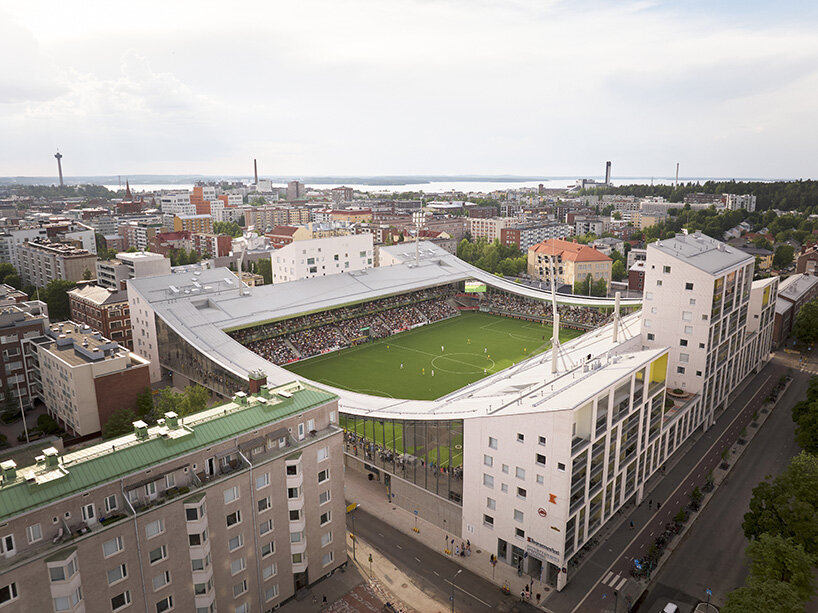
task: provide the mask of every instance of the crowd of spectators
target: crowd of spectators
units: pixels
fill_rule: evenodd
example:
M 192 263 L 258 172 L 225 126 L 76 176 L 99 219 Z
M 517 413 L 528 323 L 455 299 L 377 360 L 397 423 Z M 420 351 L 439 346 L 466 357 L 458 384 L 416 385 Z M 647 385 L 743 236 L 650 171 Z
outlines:
M 301 357 L 304 358 L 323 353 L 336 349 L 349 344 L 349 343 L 335 325 L 324 325 L 309 329 L 297 331 L 290 334 L 286 337 L 298 351 Z
M 272 338 L 259 341 L 253 341 L 247 344 L 247 347 L 260 356 L 276 364 L 285 364 L 294 361 L 298 359 L 298 355 L 287 339 L 283 338 Z
M 517 314 L 541 320 L 551 321 L 551 305 L 547 302 L 529 299 L 519 296 L 501 293 L 486 294 L 489 309 L 502 313 Z M 611 315 L 602 309 L 587 307 L 558 304 L 557 309 L 559 313 L 561 324 L 581 326 L 587 328 L 593 328 L 605 324 Z

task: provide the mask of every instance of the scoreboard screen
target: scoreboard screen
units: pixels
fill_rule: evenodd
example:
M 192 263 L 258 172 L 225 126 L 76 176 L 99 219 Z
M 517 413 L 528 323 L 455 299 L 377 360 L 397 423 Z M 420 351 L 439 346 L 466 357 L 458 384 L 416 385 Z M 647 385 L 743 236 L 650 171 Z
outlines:
M 485 293 L 487 290 L 486 284 L 482 282 L 474 280 L 470 280 L 465 282 L 465 293 Z

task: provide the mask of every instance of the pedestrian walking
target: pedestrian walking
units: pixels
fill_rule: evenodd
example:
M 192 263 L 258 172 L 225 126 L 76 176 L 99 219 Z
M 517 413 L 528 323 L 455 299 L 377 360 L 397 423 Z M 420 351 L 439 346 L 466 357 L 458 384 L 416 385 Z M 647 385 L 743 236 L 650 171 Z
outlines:
M 322 602 L 323 605 L 327 605 L 328 602 L 327 597 L 326 595 L 323 595 Z
M 539 606 L 540 605 L 541 595 L 540 593 L 537 593 L 535 598 L 537 606 Z
M 651 498 L 649 501 L 649 509 L 652 509 L 653 502 Z
M 630 522 L 630 528 L 633 529 L 634 527 L 634 523 L 632 519 Z
M 525 591 L 523 590 L 521 590 L 520 597 L 520 602 L 524 602 L 525 598 Z

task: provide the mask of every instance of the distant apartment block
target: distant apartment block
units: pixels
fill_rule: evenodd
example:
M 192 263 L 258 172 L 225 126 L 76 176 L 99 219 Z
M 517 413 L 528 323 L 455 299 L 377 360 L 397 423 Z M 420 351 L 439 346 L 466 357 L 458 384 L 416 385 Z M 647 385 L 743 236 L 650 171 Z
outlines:
M 54 243 L 46 241 L 36 240 L 25 242 L 17 247 L 17 257 L 19 265 L 17 270 L 24 284 L 42 287 L 54 280 L 59 279 L 73 281 L 78 281 L 89 275 L 93 277 L 97 257 L 95 253 L 91 253 L 84 249 L 61 243 Z
M 502 218 L 468 218 L 468 228 L 473 240 L 477 240 L 481 238 L 485 239 L 488 243 L 492 243 L 496 240 L 501 240 L 501 231 L 512 226 L 520 222 L 513 218 L 504 217 Z
M 118 233 L 122 238 L 122 244 L 124 250 L 135 248 L 140 251 L 146 251 L 153 241 L 155 236 L 160 233 L 163 227 L 162 221 L 157 217 L 141 220 L 130 220 L 125 223 L 120 223 L 118 229 Z
M 0 354 L 2 358 L 3 367 L 0 371 L 0 390 L 5 398 L 10 396 L 16 400 L 21 397 L 24 406 L 30 405 L 37 392 L 30 387 L 36 383 L 27 377 L 25 369 L 23 340 L 42 336 L 49 323 L 46 303 L 38 301 L 29 301 L 4 306 L 0 308 Z
M 361 270 L 373 267 L 373 239 L 371 233 L 347 236 L 305 240 L 291 243 L 271 253 L 273 279 L 273 283 L 280 283 L 299 279 L 317 277 Z
M 195 215 L 175 215 L 173 219 L 173 231 L 177 232 L 182 231 L 187 231 L 193 233 L 198 233 L 211 234 L 213 231 L 213 219 L 209 214 Z
M 170 260 L 160 253 L 138 251 L 117 253 L 114 260 L 96 262 L 96 272 L 97 284 L 105 288 L 124 289 L 126 280 L 136 278 L 162 275 L 170 273 Z
M 302 199 L 306 193 L 306 189 L 304 184 L 299 181 L 290 181 L 287 185 L 287 199 L 289 201 Z
M 70 313 L 71 320 L 77 323 L 87 325 L 99 332 L 105 337 L 124 345 L 132 350 L 133 346 L 131 322 L 127 295 L 127 291 L 91 284 L 72 289 L 68 292 Z
M 2 555 L 0 596 L 9 611 L 164 612 L 168 611 L 249 613 L 272 610 L 346 563 L 345 501 L 343 487 L 343 431 L 338 426 L 337 397 L 297 382 L 279 387 L 263 387 L 252 395 L 238 393 L 233 401 L 183 418 L 169 411 L 155 427 L 136 421 L 133 433 L 68 453 L 46 448 L 37 464 L 19 466 L 13 461 L 2 462 Z
M 245 227 L 253 226 L 257 232 L 262 233 L 269 230 L 278 225 L 302 225 L 311 222 L 311 212 L 309 208 L 302 207 L 262 206 L 244 207 Z
M 45 403 L 49 413 L 68 431 L 77 436 L 83 436 L 98 433 L 114 412 L 121 408 L 135 408 L 137 394 L 150 386 L 149 362 L 114 341 L 107 339 L 87 326 L 71 321 L 49 325 L 44 336 L 27 340 L 25 349 L 27 366 L 31 369 L 34 381 L 42 388 L 40 399 Z
M 573 234 L 573 228 L 566 224 L 551 222 L 547 223 L 517 224 L 500 229 L 500 243 L 507 246 L 516 245 L 522 252 L 527 252 L 530 246 L 551 238 L 567 238 Z
M 224 234 L 220 235 L 209 233 L 192 233 L 191 236 L 192 249 L 203 258 L 224 257 L 230 254 L 232 246 L 232 237 Z
M 331 197 L 333 201 L 337 204 L 344 202 L 348 202 L 353 200 L 354 196 L 354 189 L 350 187 L 340 186 L 331 189 Z

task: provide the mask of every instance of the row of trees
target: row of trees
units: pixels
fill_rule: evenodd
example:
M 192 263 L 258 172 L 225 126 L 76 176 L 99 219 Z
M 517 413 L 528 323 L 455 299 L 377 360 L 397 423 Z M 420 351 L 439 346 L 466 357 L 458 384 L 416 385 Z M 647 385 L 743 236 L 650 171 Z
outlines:
M 242 224 L 236 222 L 214 221 L 213 226 L 214 233 L 219 234 L 226 234 L 234 238 L 241 237 L 243 232 Z M 243 222 L 243 218 L 239 220 Z
M 575 282 L 573 288 L 573 293 L 577 295 L 607 296 L 607 284 L 605 279 L 601 278 L 595 281 L 592 280 L 592 276 L 590 274 L 582 280 Z
M 171 266 L 175 266 L 198 263 L 203 258 L 195 250 L 191 249 L 189 251 L 183 248 L 173 248 L 168 251 L 168 256 L 171 262 Z
M 757 198 L 757 209 L 763 211 L 774 208 L 812 213 L 818 213 L 818 181 L 810 180 L 762 182 L 752 181 L 712 181 L 683 183 L 678 186 L 668 185 L 632 185 L 585 190 L 582 194 L 602 194 L 633 195 L 641 197 L 654 196 L 661 196 L 671 202 L 683 202 L 685 196 L 695 193 L 705 193 L 720 194 L 724 193 L 741 194 L 754 194 Z
M 488 272 L 508 276 L 518 276 L 527 270 L 527 256 L 516 246 L 504 246 L 496 239 L 492 244 L 482 237 L 473 242 L 466 238 L 462 239 L 457 248 L 457 257 L 471 264 Z
M 154 397 L 150 388 L 146 388 L 137 397 L 135 408 L 123 408 L 113 413 L 104 426 L 102 432 L 104 438 L 110 438 L 129 433 L 133 430 L 133 422 L 140 419 L 151 425 L 164 416 L 165 412 L 175 412 L 181 417 L 198 412 L 206 408 L 210 397 L 210 392 L 201 385 L 190 385 L 182 393 L 178 392 L 172 388 L 164 388 Z
M 793 459 L 783 473 L 775 478 L 768 478 L 754 488 L 750 504 L 742 525 L 745 536 L 749 541 L 746 551 L 750 572 L 743 586 L 728 594 L 722 613 L 743 613 L 749 611 L 774 611 L 782 613 L 801 613 L 815 592 L 814 568 L 818 560 L 818 488 L 818 411 L 818 377 L 812 377 L 804 400 L 794 405 L 792 415 L 796 425 L 796 440 L 803 451 Z

